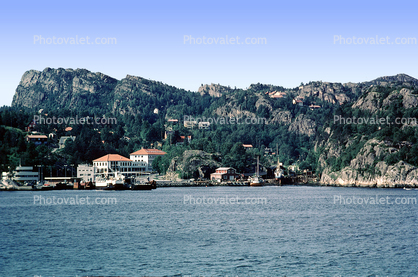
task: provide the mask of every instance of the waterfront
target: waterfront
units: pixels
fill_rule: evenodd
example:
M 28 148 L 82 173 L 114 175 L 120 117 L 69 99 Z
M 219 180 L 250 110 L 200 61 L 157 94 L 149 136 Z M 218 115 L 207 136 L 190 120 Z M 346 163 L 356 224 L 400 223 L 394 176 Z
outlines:
M 418 190 L 291 186 L 269 187 L 207 187 L 160 188 L 150 191 L 44 191 L 0 192 L 0 276 L 84 276 L 88 275 L 159 276 L 187 275 L 200 276 L 413 276 L 418 274 L 418 235 L 418 205 L 413 202 L 402 204 L 403 199 L 418 199 Z M 389 199 L 389 202 L 372 204 L 368 199 L 382 199 Z M 49 204 L 46 199 L 57 199 Z M 400 204 L 395 204 L 395 199 L 401 199 Z M 88 203 L 79 199 L 92 199 Z M 72 198 L 78 201 L 70 204 Z M 347 202 L 356 199 L 358 203 Z

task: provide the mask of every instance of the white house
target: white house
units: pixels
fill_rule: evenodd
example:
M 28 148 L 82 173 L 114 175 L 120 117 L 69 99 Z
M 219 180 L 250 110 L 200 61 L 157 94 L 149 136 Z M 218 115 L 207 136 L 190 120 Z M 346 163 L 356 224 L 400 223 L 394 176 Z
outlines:
M 38 172 L 34 172 L 33 170 L 34 170 L 32 166 L 17 166 L 15 172 L 14 170 L 12 176 L 13 174 L 12 180 L 23 183 L 28 182 L 35 182 L 39 180 L 39 176 Z
M 151 172 L 153 171 L 152 164 L 152 163 L 157 156 L 164 155 L 166 154 L 166 152 L 156 149 L 146 149 L 142 149 L 137 151 L 130 154 L 130 158 L 132 161 L 137 163 L 145 167 L 145 171 Z
M 118 154 L 109 154 L 92 161 L 95 169 L 95 178 L 99 177 L 103 178 L 110 177 L 115 177 L 115 172 L 119 173 L 126 176 L 139 175 L 145 168 L 138 165 L 138 163 L 135 163 L 131 160 Z
M 85 182 L 94 181 L 94 176 L 95 170 L 94 166 L 93 166 L 86 164 L 79 164 L 77 168 L 77 178 L 79 178 L 83 181 Z

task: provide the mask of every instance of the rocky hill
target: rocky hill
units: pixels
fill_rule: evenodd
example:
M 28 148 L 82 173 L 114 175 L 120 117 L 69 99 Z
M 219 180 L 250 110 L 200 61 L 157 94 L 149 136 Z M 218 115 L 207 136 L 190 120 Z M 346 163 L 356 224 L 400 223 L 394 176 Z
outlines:
M 418 155 L 418 138 L 417 121 L 418 93 L 417 86 L 410 86 L 418 82 L 405 77 L 407 82 L 393 83 L 386 87 L 371 85 L 368 89 L 357 101 L 343 109 L 338 116 L 349 118 L 375 119 L 377 123 L 381 118 L 383 123 L 357 124 L 349 124 L 343 121 L 337 121 L 324 131 L 323 140 L 318 140 L 316 146 L 319 155 L 318 166 L 322 169 L 321 183 L 328 185 L 380 187 L 418 187 L 418 159 L 414 158 Z M 385 77 L 380 84 L 390 81 L 394 78 Z
M 42 71 L 31 70 L 24 73 L 15 93 L 12 104 L 13 108 L 25 107 L 33 112 L 43 108 L 46 112 L 55 111 L 88 112 L 96 115 L 111 113 L 122 120 L 117 130 L 105 130 L 111 134 L 125 134 L 132 142 L 121 143 L 119 138 L 103 134 L 97 140 L 110 144 L 116 149 L 127 149 L 162 141 L 167 119 L 183 119 L 186 114 L 196 117 L 262 118 L 262 123 L 242 125 L 212 125 L 209 130 L 188 130 L 181 124 L 169 128 L 175 128 L 179 135 L 192 135 L 193 140 L 212 138 L 204 143 L 196 143 L 196 147 L 207 152 L 191 152 L 172 160 L 168 173 L 174 176 L 179 172 L 195 177 L 204 176 L 220 164 L 212 155 L 217 152 L 227 153 L 228 149 L 222 149 L 223 145 L 239 143 L 251 144 L 258 149 L 271 148 L 279 150 L 280 160 L 289 163 L 305 161 L 321 174 L 321 182 L 330 185 L 389 186 L 416 185 L 416 167 L 418 163 L 418 133 L 416 129 L 417 121 L 394 123 L 395 118 L 418 118 L 418 80 L 404 74 L 382 77 L 370 81 L 358 83 L 334 83 L 317 81 L 290 88 L 267 84 L 252 84 L 246 89 L 233 89 L 219 84 L 203 85 L 195 92 L 183 90 L 160 82 L 129 75 L 121 81 L 100 73 L 94 73 L 84 69 L 46 69 Z M 390 125 L 334 124 L 333 117 L 371 117 L 390 118 Z M 303 99 L 303 105 L 297 104 L 296 99 Z M 44 133 L 53 131 L 44 126 Z M 85 149 L 78 152 L 85 153 Z
M 197 150 L 186 150 L 181 157 L 177 157 L 172 159 L 169 167 L 166 173 L 166 179 L 171 180 L 176 180 L 184 178 L 205 178 L 209 179 L 210 173 L 215 172 L 215 169 L 222 166 L 219 159 L 216 155 L 210 154 L 203 151 Z

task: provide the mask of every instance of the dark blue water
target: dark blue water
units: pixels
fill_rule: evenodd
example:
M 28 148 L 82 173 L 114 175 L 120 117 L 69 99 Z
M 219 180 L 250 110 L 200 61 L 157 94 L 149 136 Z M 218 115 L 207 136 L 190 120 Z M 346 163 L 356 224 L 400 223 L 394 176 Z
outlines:
M 352 204 L 335 203 L 335 197 L 373 199 L 382 197 L 405 202 L 407 198 L 418 198 L 418 190 L 311 187 L 288 187 L 259 187 L 161 188 L 151 191 L 56 191 L 34 192 L 0 192 L 0 276 L 84 276 L 88 275 L 159 276 L 185 275 L 202 276 L 418 276 L 418 204 Z M 71 205 L 42 205 L 34 202 L 34 197 L 64 199 L 76 197 L 104 200 L 115 197 L 117 204 Z M 196 199 L 205 197 L 207 201 L 218 199 L 218 204 L 194 205 L 183 202 L 190 195 Z M 268 203 L 248 204 L 242 204 L 245 198 L 265 198 Z M 219 199 L 239 197 L 240 204 L 220 204 Z

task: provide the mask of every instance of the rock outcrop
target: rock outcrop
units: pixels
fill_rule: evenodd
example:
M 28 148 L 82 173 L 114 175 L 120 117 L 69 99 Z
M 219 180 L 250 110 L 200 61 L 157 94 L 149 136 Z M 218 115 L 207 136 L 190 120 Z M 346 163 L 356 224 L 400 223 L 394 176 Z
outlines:
M 216 168 L 221 167 L 221 163 L 218 161 L 218 157 L 216 155 L 207 153 L 203 151 L 197 150 L 188 150 L 184 152 L 182 157 L 177 157 L 172 159 L 169 167 L 166 173 L 165 179 L 170 180 L 177 180 L 182 177 L 195 178 L 209 178 L 211 173 L 215 172 Z
M 343 168 L 337 171 L 332 171 L 332 166 L 326 164 L 326 160 L 335 157 L 339 157 L 343 149 L 335 143 L 328 141 L 322 154 L 319 161 L 320 165 L 324 167 L 321 177 L 320 183 L 324 185 L 337 186 L 379 187 L 391 188 L 402 187 L 418 187 L 418 168 L 403 161 L 399 161 L 395 164 L 389 166 L 383 159 L 388 155 L 396 152 L 399 150 L 388 145 L 384 142 L 376 139 L 371 139 L 366 142 L 360 150 L 355 158 L 351 160 L 350 165 Z
M 198 92 L 199 93 L 203 96 L 203 95 L 207 94 L 213 97 L 220 97 L 225 93 L 229 92 L 230 90 L 229 88 L 218 84 L 212 84 L 214 83 L 210 84 L 211 85 L 206 84 L 199 87 Z
M 89 96 L 95 99 L 100 103 L 100 99 L 111 97 L 113 89 L 116 86 L 117 80 L 101 73 L 94 73 L 84 69 L 55 69 L 47 68 L 42 71 L 30 70 L 24 73 L 14 95 L 12 105 L 15 106 L 31 108 L 41 106 L 46 103 L 57 108 L 74 108 Z
M 299 114 L 295 119 L 289 126 L 288 131 L 293 132 L 297 134 L 300 134 L 310 136 L 314 135 L 316 132 L 316 125 L 315 121 L 314 121 L 307 116 L 303 114 Z

